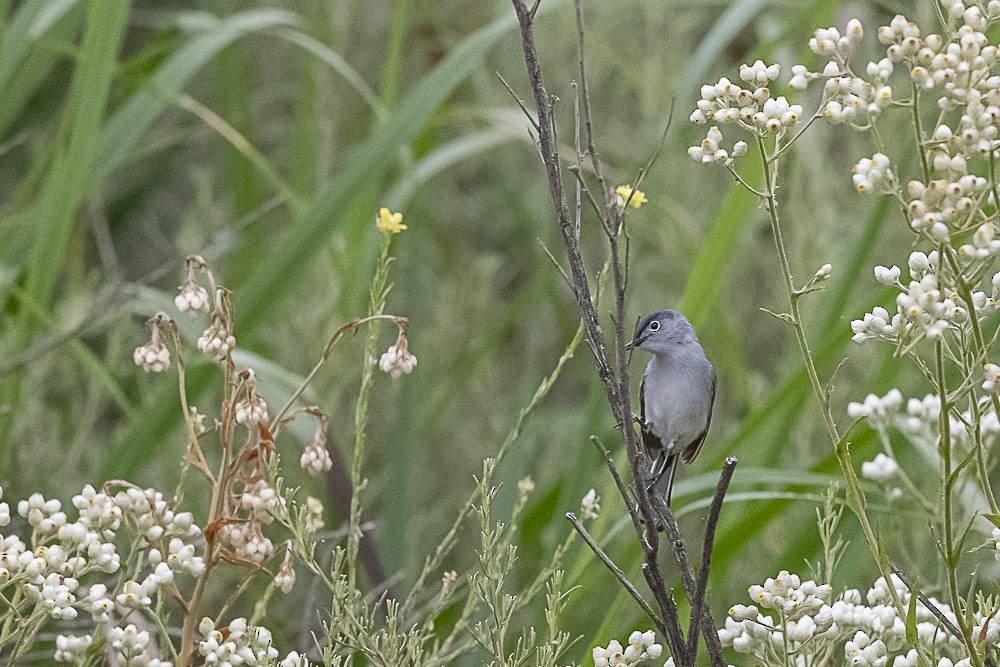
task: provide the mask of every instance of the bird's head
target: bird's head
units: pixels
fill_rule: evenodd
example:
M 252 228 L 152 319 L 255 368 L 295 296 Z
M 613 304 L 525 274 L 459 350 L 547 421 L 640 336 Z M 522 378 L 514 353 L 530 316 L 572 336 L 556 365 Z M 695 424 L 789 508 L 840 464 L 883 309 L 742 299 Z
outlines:
M 697 340 L 693 327 L 683 315 L 673 310 L 662 310 L 648 316 L 637 327 L 633 340 L 627 347 L 632 348 L 643 348 L 655 354 L 669 354 L 671 350 L 678 346 Z

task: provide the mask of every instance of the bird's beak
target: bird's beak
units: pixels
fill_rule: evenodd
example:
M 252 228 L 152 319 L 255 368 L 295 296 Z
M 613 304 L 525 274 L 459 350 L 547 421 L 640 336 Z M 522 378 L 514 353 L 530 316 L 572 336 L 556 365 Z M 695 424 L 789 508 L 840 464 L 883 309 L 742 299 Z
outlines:
M 644 339 L 636 338 L 631 342 L 625 344 L 625 348 L 626 352 L 632 350 L 640 346 L 644 341 Z

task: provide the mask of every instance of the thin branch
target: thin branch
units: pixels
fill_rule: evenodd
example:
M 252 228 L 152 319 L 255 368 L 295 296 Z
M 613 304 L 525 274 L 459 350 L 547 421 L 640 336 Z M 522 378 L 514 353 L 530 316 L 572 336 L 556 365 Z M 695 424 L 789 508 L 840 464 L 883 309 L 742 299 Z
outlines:
M 924 594 L 918 590 L 917 592 L 918 600 L 937 618 L 944 628 L 958 640 L 963 642 L 963 637 L 961 632 L 931 600 Z M 899 567 L 894 563 L 890 563 L 891 570 L 903 583 L 912 592 L 913 588 Z
M 581 120 L 579 98 L 579 91 L 575 82 L 570 83 L 574 90 L 574 144 L 576 156 L 576 164 L 575 162 L 577 180 L 575 194 L 575 241 L 579 246 L 581 237 L 582 201 L 582 194 L 583 184 L 580 178 L 580 171 L 583 159 L 582 155 L 580 127 Z
M 499 72 L 495 74 L 503 84 L 534 128 L 537 134 L 539 126 L 537 121 L 527 108 L 522 100 L 517 95 L 511 87 Z
M 668 631 L 665 623 L 656 613 L 635 586 L 603 550 L 589 533 L 573 512 L 567 512 L 566 517 L 581 536 L 585 542 L 590 548 L 614 575 L 650 618 L 662 634 L 666 635 Z
M 725 496 L 736 468 L 737 461 L 736 457 L 727 457 L 717 485 L 716 492 L 709 513 L 703 545 L 701 564 L 697 580 L 695 596 L 692 601 L 692 610 L 688 636 L 688 653 L 694 655 L 697 649 L 698 631 L 700 625 L 697 621 L 708 606 L 704 604 L 714 544 L 714 538 Z

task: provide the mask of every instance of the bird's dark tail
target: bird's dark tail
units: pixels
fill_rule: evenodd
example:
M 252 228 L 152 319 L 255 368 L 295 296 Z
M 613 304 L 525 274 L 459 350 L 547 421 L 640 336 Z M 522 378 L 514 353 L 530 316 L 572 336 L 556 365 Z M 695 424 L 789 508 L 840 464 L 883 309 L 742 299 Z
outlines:
M 652 494 L 664 498 L 669 507 L 671 500 L 672 490 L 678 466 L 679 456 L 676 452 L 659 457 L 654 463 L 651 472 L 650 481 L 647 490 Z M 662 531 L 663 527 L 658 525 L 658 530 Z

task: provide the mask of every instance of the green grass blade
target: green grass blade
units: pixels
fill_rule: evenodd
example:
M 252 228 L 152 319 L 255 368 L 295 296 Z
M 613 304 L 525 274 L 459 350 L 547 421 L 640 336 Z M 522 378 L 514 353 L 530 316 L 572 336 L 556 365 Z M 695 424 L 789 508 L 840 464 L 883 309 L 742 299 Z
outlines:
M 513 14 L 509 14 L 471 35 L 451 51 L 448 56 L 420 81 L 384 122 L 376 126 L 367 140 L 349 153 L 339 174 L 324 188 L 325 192 L 308 212 L 294 220 L 277 241 L 267 247 L 267 254 L 255 265 L 259 267 L 237 294 L 236 306 L 245 324 L 255 322 L 280 294 L 287 283 L 297 278 L 324 245 L 323 241 L 333 228 L 340 212 L 351 208 L 357 192 L 367 184 L 378 182 L 397 158 L 399 150 L 419 134 L 437 106 L 466 78 L 472 73 L 492 46 L 516 24 Z M 368 218 L 350 221 L 355 230 L 372 225 Z M 544 3 L 539 11 L 551 10 L 567 2 Z
M 224 48 L 235 41 L 249 34 L 280 26 L 291 26 L 297 22 L 297 17 L 289 12 L 277 10 L 261 10 L 240 13 L 214 23 L 194 36 L 159 67 L 151 78 L 148 85 L 134 95 L 108 122 L 101 133 L 98 150 L 98 161 L 89 181 L 93 186 L 104 181 L 111 171 L 125 163 L 156 118 L 178 97 L 189 80 Z

